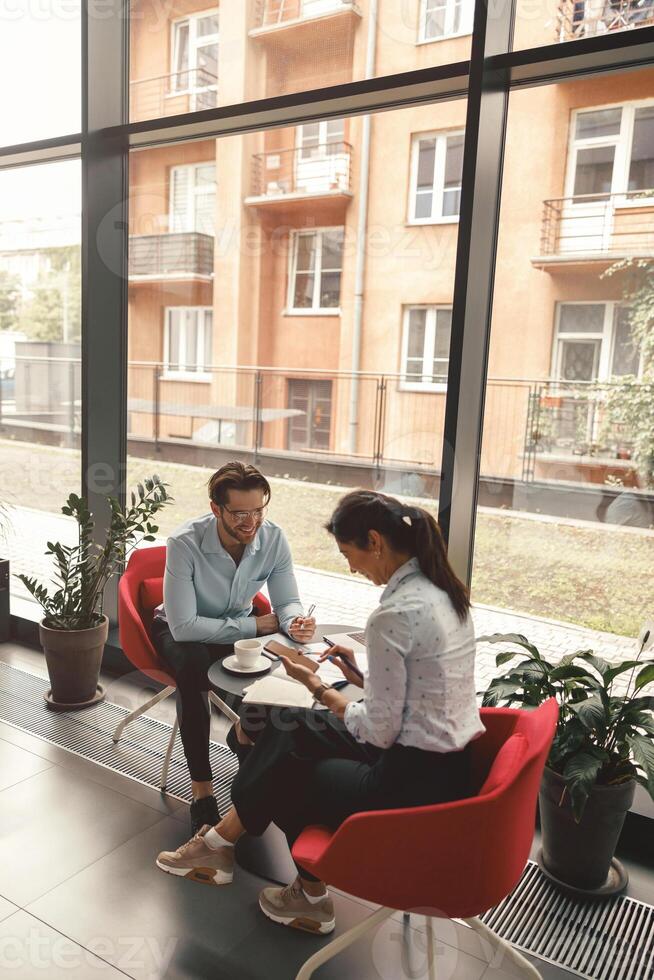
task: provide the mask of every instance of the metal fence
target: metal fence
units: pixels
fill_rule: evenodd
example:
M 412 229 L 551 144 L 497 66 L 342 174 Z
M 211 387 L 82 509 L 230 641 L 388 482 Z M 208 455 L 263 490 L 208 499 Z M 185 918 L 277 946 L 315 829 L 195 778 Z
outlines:
M 258 28 L 274 26 L 297 20 L 308 19 L 330 13 L 351 9 L 355 6 L 354 0 L 257 0 L 255 23 Z
M 591 194 L 545 200 L 541 240 L 541 253 L 545 256 L 573 254 L 602 253 L 611 255 L 654 254 L 654 190 L 641 190 L 614 194 Z
M 557 23 L 557 40 L 562 41 L 598 35 L 621 30 L 644 26 L 654 23 L 654 3 L 650 0 L 563 0 L 560 6 Z
M 255 154 L 252 160 L 251 194 L 256 197 L 278 198 L 291 194 L 317 195 L 351 193 L 351 168 L 352 148 L 349 143 L 342 141 L 333 141 L 316 145 L 285 149 L 277 149 Z
M 179 373 L 159 362 L 130 362 L 128 369 L 128 436 L 132 442 L 150 446 L 174 460 L 179 446 L 238 450 L 252 455 L 316 461 L 437 474 L 441 466 L 446 392 L 443 387 L 428 389 L 407 375 L 215 367 L 200 371 Z M 487 391 L 481 464 L 482 477 L 528 481 L 572 480 L 602 484 L 617 476 L 627 485 L 638 485 L 633 448 L 642 434 L 617 421 L 609 406 L 618 383 L 592 383 L 518 379 L 489 379 Z M 79 357 L 16 356 L 14 370 L 5 368 L 0 374 L 0 427 L 15 437 L 50 441 L 58 434 L 60 443 L 73 446 L 81 431 L 81 370 Z M 654 386 L 631 381 L 634 396 L 654 396 Z M 353 404 L 357 407 L 356 421 L 352 417 Z
M 134 122 L 216 107 L 218 91 L 218 78 L 204 68 L 195 68 L 148 78 L 133 80 L 130 84 L 130 120 Z

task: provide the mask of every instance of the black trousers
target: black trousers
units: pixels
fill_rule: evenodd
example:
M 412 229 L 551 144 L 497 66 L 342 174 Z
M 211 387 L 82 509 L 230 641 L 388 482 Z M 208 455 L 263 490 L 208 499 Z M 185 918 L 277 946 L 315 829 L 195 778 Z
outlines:
M 232 646 L 194 642 L 178 642 L 174 640 L 165 620 L 155 619 L 151 629 L 152 642 L 161 659 L 170 667 L 177 684 L 177 708 L 181 738 L 191 778 L 195 781 L 211 781 L 212 775 L 209 754 L 210 724 L 210 707 L 207 696 L 210 686 L 207 675 L 209 667 L 218 659 L 234 651 Z
M 254 741 L 253 748 L 239 752 L 240 768 L 232 786 L 232 802 L 245 829 L 252 835 L 261 835 L 272 821 L 285 833 L 290 849 L 306 825 L 319 824 L 334 829 L 353 813 L 374 809 L 389 809 L 431 804 L 466 797 L 469 784 L 468 749 L 449 753 L 437 753 L 396 744 L 385 750 L 356 741 L 337 717 L 329 712 L 309 709 L 273 708 L 268 711 L 267 722 L 256 730 L 244 711 L 241 725 Z M 315 877 L 298 867 L 302 877 L 310 880 Z M 231 732 L 230 745 L 235 743 Z

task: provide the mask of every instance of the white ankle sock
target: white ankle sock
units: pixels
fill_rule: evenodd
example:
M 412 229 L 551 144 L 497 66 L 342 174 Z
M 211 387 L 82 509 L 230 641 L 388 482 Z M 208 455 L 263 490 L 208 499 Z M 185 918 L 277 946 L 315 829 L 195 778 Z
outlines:
M 304 896 L 308 901 L 312 905 L 318 904 L 326 898 L 328 893 L 326 889 L 322 895 L 318 896 L 312 896 L 308 894 L 304 889 L 302 889 Z
M 211 828 L 204 836 L 204 840 L 210 848 L 215 849 L 225 846 L 230 847 L 234 847 L 233 843 L 226 840 L 216 832 L 215 828 Z

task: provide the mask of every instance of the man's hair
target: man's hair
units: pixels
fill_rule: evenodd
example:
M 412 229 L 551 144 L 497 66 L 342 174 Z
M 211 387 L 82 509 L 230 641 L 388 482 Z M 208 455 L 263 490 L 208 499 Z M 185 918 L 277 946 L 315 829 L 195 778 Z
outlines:
M 266 478 L 255 466 L 237 461 L 231 461 L 223 466 L 213 474 L 208 483 L 209 498 L 218 506 L 223 506 L 227 505 L 229 490 L 239 491 L 260 490 L 264 493 L 264 504 L 268 503 L 271 497 L 271 488 Z

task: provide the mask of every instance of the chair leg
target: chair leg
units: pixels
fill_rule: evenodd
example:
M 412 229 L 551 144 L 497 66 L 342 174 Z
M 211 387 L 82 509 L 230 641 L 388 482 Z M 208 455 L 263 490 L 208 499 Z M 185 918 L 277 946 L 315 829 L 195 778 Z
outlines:
M 317 968 L 332 958 L 392 915 L 395 910 L 383 907 L 374 912 L 366 919 L 318 951 L 306 961 L 296 976 L 296 980 L 309 980 Z
M 216 707 L 222 713 L 234 724 L 239 720 L 239 716 L 213 691 L 209 691 L 209 699 Z
M 119 742 L 124 730 L 129 723 L 147 712 L 152 707 L 168 697 L 176 691 L 174 686 L 166 687 L 143 705 L 126 716 L 117 726 L 113 734 L 112 739 L 115 744 Z
M 494 955 L 490 965 L 500 967 L 503 956 L 507 956 L 520 968 L 523 975 L 534 980 L 542 980 L 542 975 L 529 961 L 526 957 L 505 940 L 498 935 L 477 917 L 460 920 L 471 928 L 480 936 L 486 939 L 494 949 Z
M 170 764 L 175 741 L 179 727 L 179 722 L 177 717 L 176 717 L 167 748 L 161 775 L 160 782 L 160 788 L 161 792 L 165 792 Z

